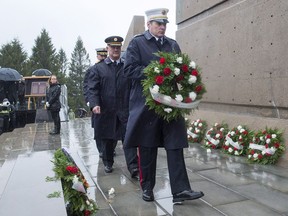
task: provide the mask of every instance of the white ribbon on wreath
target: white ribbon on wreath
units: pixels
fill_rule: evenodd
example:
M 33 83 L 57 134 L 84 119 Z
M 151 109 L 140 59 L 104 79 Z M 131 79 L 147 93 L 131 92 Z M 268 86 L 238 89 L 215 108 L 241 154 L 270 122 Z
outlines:
M 206 133 L 206 137 L 208 141 L 212 143 L 212 144 L 216 146 L 221 142 L 218 140 L 216 140 L 212 138 L 211 137 L 210 135 Z
M 193 133 L 189 130 L 187 130 L 187 134 L 190 135 L 193 139 L 199 137 L 199 135 Z
M 159 93 L 160 92 L 156 93 L 155 90 L 154 92 L 150 86 L 150 91 L 152 98 L 156 101 L 165 105 L 166 105 L 178 108 L 191 109 L 197 108 L 201 100 L 197 100 L 191 103 L 185 103 L 177 101 L 169 96 Z
M 239 150 L 243 149 L 243 146 L 238 144 L 238 142 L 234 142 L 228 135 L 226 135 L 226 139 L 229 143 L 231 145 L 235 148 Z
M 266 148 L 265 146 L 257 144 L 251 143 L 249 144 L 249 148 L 259 150 L 265 153 L 267 153 L 271 155 L 275 155 L 273 154 L 277 151 L 273 148 Z

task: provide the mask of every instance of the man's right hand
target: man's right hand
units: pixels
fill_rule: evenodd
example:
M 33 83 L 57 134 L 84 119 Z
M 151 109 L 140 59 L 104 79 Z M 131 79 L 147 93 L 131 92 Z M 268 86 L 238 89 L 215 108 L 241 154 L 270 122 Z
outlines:
M 96 114 L 100 114 L 101 112 L 100 106 L 95 106 L 92 110 L 93 113 Z

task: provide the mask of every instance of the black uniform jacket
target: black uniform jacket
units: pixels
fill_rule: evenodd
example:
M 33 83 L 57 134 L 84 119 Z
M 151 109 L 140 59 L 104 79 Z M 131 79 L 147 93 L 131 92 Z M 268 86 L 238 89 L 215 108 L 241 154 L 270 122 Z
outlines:
M 130 80 L 123 76 L 123 67 L 124 65 L 123 60 L 116 66 L 111 62 L 110 58 L 106 58 L 104 61 L 94 65 L 91 69 L 91 72 L 89 73 L 88 86 L 88 100 L 90 104 L 91 109 L 96 106 L 100 106 L 101 110 L 101 114 L 96 114 L 99 115 L 99 121 L 97 125 L 101 139 L 114 139 L 119 140 L 124 138 L 126 125 L 128 120 L 129 108 L 129 102 Z
M 47 97 L 46 99 L 49 104 L 48 110 L 54 111 L 55 112 L 59 112 L 61 108 L 60 98 L 61 90 L 61 85 L 58 83 L 54 84 L 50 84 L 50 85 L 47 92 Z
M 164 37 L 163 45 L 159 46 L 156 42 L 156 39 L 147 31 L 142 34 L 135 36 L 131 41 L 126 51 L 126 55 L 124 69 L 125 76 L 132 80 L 129 109 L 129 116 L 124 143 L 124 147 L 127 148 L 138 146 L 153 147 L 163 146 L 167 149 L 174 149 L 183 148 L 188 146 L 187 137 L 187 132 L 184 119 L 182 118 L 168 122 L 159 117 L 153 110 L 148 110 L 148 108 L 145 104 L 145 97 L 143 94 L 143 89 L 140 81 L 145 78 L 142 70 L 153 60 L 159 60 L 158 56 L 152 54 L 159 51 L 180 53 L 181 51 L 179 46 L 176 41 L 165 36 Z

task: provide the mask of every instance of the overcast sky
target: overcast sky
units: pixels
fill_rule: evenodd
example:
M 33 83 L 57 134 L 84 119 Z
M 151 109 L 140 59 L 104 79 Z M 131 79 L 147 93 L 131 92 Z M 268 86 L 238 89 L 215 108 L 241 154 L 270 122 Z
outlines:
M 175 20 L 176 0 L 90 0 L 0 0 L 1 15 L 0 24 L 0 45 L 8 43 L 17 38 L 22 44 L 25 51 L 31 56 L 31 48 L 35 45 L 35 39 L 39 36 L 42 29 L 45 28 L 48 32 L 54 46 L 58 50 L 62 47 L 66 53 L 69 60 L 79 35 L 82 39 L 85 47 L 90 56 L 91 61 L 95 60 L 95 48 L 101 47 L 105 47 L 104 39 L 109 36 L 114 35 L 122 36 L 124 39 L 134 15 L 141 15 L 145 16 L 145 11 L 154 8 L 169 8 L 168 18 L 170 22 L 167 26 L 166 35 L 174 39 L 176 29 Z

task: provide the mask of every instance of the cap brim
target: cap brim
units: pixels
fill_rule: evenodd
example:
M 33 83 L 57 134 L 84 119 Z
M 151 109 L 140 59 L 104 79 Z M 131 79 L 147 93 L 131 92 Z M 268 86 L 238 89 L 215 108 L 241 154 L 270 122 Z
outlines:
M 166 19 L 154 19 L 150 21 L 155 21 L 161 23 L 168 23 L 170 22 Z

